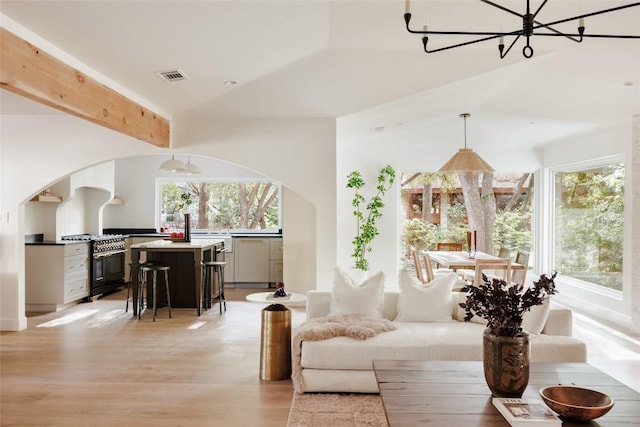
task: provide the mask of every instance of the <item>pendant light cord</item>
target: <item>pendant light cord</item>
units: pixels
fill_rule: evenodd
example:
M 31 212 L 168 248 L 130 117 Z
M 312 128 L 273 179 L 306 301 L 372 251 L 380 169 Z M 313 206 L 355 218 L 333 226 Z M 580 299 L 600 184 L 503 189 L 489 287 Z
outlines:
M 464 147 L 466 150 L 467 146 L 467 128 L 466 121 L 468 116 L 469 118 L 470 114 L 468 113 L 463 113 L 459 115 L 464 119 Z

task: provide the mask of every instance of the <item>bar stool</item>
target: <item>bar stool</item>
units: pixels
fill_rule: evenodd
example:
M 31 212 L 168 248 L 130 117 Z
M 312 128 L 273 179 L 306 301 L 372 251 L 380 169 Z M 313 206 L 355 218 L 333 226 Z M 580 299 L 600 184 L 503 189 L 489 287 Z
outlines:
M 166 290 L 167 300 L 167 304 L 169 311 L 169 318 L 172 318 L 171 307 L 168 273 L 171 267 L 163 265 L 151 264 L 153 265 L 144 265 L 140 268 L 142 272 L 142 281 L 141 279 L 138 295 L 139 304 L 138 317 L 140 320 L 143 307 L 142 291 L 148 286 L 150 272 L 152 277 L 151 282 L 152 287 L 153 309 L 153 321 L 156 322 L 157 308 L 157 278 L 158 272 L 164 272 L 164 279 Z
M 125 312 L 128 312 L 129 301 L 133 304 L 132 286 L 133 286 L 132 274 L 133 272 L 132 266 L 132 262 L 129 262 L 129 280 L 127 286 L 127 295 Z M 153 265 L 153 262 L 149 261 L 138 260 L 139 269 L 138 272 L 138 285 L 142 282 L 143 277 L 141 267 L 145 265 L 150 266 L 148 265 Z
M 224 293 L 224 268 L 226 265 L 226 261 L 202 261 L 203 273 L 203 277 L 202 281 L 203 285 L 202 300 L 201 302 L 204 310 L 212 307 L 212 301 L 217 297 L 220 307 L 220 314 L 222 314 L 224 304 L 224 311 L 226 311 L 226 299 Z M 217 296 L 215 294 L 212 289 L 212 278 L 217 285 L 218 283 Z

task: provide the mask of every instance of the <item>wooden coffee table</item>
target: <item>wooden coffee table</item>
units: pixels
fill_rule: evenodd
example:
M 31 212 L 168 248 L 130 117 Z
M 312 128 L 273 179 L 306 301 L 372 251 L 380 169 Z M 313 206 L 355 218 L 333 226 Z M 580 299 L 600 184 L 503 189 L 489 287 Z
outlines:
M 484 378 L 482 362 L 440 361 L 399 361 L 375 360 L 373 366 L 389 427 L 412 426 L 510 427 L 508 423 L 493 406 L 490 392 Z M 594 421 L 590 426 L 623 426 L 640 425 L 640 394 L 587 363 L 532 363 L 530 370 L 530 381 L 523 397 L 538 397 L 538 390 L 545 386 L 560 384 L 573 384 L 607 393 L 615 402 L 613 409 L 606 415 Z M 563 426 L 586 426 L 584 424 L 563 420 Z

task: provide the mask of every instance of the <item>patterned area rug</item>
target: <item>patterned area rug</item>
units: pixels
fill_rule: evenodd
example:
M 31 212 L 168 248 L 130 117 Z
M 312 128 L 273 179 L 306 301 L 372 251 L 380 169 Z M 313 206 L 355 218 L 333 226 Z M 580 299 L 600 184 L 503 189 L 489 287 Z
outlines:
M 294 393 L 293 399 L 287 423 L 287 427 L 377 427 L 388 427 L 381 400 L 379 395 L 375 394 L 309 393 Z

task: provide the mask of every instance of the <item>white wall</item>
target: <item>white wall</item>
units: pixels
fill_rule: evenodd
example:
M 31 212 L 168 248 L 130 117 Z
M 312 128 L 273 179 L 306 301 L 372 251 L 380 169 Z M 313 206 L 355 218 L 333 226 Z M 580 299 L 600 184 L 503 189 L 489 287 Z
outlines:
M 241 165 L 282 183 L 292 192 L 305 199 L 308 203 L 302 203 L 300 198 L 284 197 L 285 217 L 287 222 L 284 252 L 287 261 L 284 265 L 284 279 L 287 287 L 293 291 L 312 282 L 319 288 L 329 287 L 331 283 L 331 270 L 336 263 L 336 204 L 335 200 L 336 160 L 336 138 L 335 119 L 226 119 L 194 118 L 174 120 L 173 133 L 177 148 L 197 155 L 206 153 L 234 164 Z M 294 241 L 290 236 L 307 236 L 310 228 L 315 232 L 315 241 L 305 243 L 305 250 L 291 251 L 287 246 Z M 310 266 L 308 258 L 312 247 L 314 253 L 311 258 L 315 260 L 315 271 L 301 271 Z M 292 276 L 289 269 L 294 267 L 300 270 Z M 293 203 L 291 210 L 288 205 L 290 198 Z M 310 214 L 311 205 L 315 210 L 314 215 Z
M 631 253 L 631 282 L 633 289 L 631 296 L 632 328 L 636 332 L 640 331 L 640 113 L 633 117 L 631 167 L 632 171 L 631 206 Z
M 299 242 L 305 246 L 305 251 L 289 251 L 284 243 L 289 263 L 284 265 L 288 289 L 297 290 L 293 278 L 303 284 L 326 282 L 335 261 L 335 121 L 329 119 L 267 120 L 218 120 L 203 119 L 182 123 L 174 127 L 172 151 L 219 158 L 248 168 L 278 181 L 302 197 L 294 200 L 292 209 L 300 209 L 300 217 L 310 217 L 311 205 L 315 211 L 316 224 L 294 220 L 287 233 L 306 236 L 312 228 L 316 234 L 315 241 Z M 69 175 L 90 166 L 119 158 L 155 154 L 166 151 L 70 116 L 53 114 L 38 116 L 1 116 L 1 186 L 0 201 L 2 214 L 0 227 L 1 249 L 1 325 L 1 330 L 18 330 L 27 327 L 24 312 L 24 203 L 38 192 Z M 296 257 L 311 256 L 315 261 L 316 271 L 307 268 L 314 263 L 305 258 L 296 263 Z M 290 212 L 285 198 L 285 210 L 289 216 L 299 215 L 294 211 Z M 290 274 L 286 269 L 297 265 L 301 270 Z
M 157 178 L 164 178 L 189 177 L 159 170 L 160 163 L 170 158 L 169 153 L 157 156 L 131 157 L 115 161 L 115 182 L 114 193 L 124 200 L 125 205 L 108 205 L 104 211 L 104 228 L 157 228 L 156 219 L 157 194 L 156 183 Z M 197 179 L 241 179 L 264 178 L 260 174 L 226 162 L 211 158 L 196 156 L 191 156 L 191 162 L 199 167 L 202 173 L 193 177 Z M 186 162 L 187 158 L 183 156 L 177 156 L 176 158 Z
M 381 135 L 362 140 L 349 140 L 342 137 L 339 141 L 336 167 L 337 171 L 337 235 L 338 261 L 341 266 L 348 267 L 353 266 L 353 260 L 350 256 L 353 250 L 352 242 L 356 232 L 356 221 L 352 214 L 352 205 L 353 191 L 346 188 L 346 177 L 353 170 L 360 170 L 366 184 L 362 192 L 367 200 L 375 193 L 376 179 L 380 168 L 388 163 L 397 171 L 397 180 L 393 187 L 384 197 L 385 206 L 382 210 L 383 215 L 378 224 L 380 235 L 374 239 L 369 261 L 371 271 L 383 270 L 385 277 L 385 286 L 390 289 L 397 288 L 397 278 L 400 266 L 401 215 L 400 196 L 400 172 L 421 171 L 436 171 L 450 159 L 460 147 L 460 140 L 446 140 L 430 141 L 427 134 L 422 142 L 402 139 L 402 134 L 395 133 L 390 136 Z M 480 156 L 498 171 L 507 172 L 533 172 L 541 167 L 541 153 L 536 149 L 521 149 L 503 150 L 482 150 Z M 339 121 L 337 134 L 341 134 Z M 452 135 L 453 139 L 460 135 Z
M 640 173 L 638 162 L 633 160 L 632 147 L 638 144 L 640 137 L 637 123 L 635 131 L 632 125 L 632 117 L 628 121 L 599 132 L 556 142 L 545 147 L 543 152 L 544 166 L 550 168 L 618 156 L 623 156 L 626 170 L 625 185 L 625 219 L 623 263 L 624 267 L 623 282 L 623 300 L 601 292 L 595 291 L 569 283 L 558 282 L 560 289 L 557 299 L 569 305 L 573 305 L 608 320 L 640 332 L 640 307 L 632 302 L 638 300 L 640 293 L 640 281 L 632 279 L 633 271 L 640 262 L 640 254 L 637 249 L 640 244 L 640 234 L 634 229 L 634 223 L 638 223 L 638 177 Z M 540 271 L 550 271 L 552 265 L 551 254 L 543 252 L 540 256 Z M 549 223 L 544 229 L 551 230 Z M 546 188 L 550 187 L 551 183 L 546 183 Z M 551 179 L 548 173 L 545 179 Z M 545 202 L 551 204 L 550 199 Z
M 120 159 L 115 162 L 116 176 L 115 192 L 125 201 L 124 205 L 108 205 L 105 209 L 104 227 L 123 228 L 157 228 L 156 219 L 156 211 L 157 198 L 156 179 L 164 177 L 176 178 L 175 173 L 159 171 L 159 165 L 169 156 L 149 156 Z M 283 234 L 285 245 L 283 254 L 285 267 L 283 279 L 287 288 L 294 292 L 303 293 L 316 287 L 316 209 L 305 196 L 292 191 L 285 186 L 283 190 Z M 259 179 L 265 177 L 258 173 L 224 161 L 192 155 L 190 160 L 202 170 L 194 179 L 215 179 L 222 180 Z
M 578 288 L 564 288 L 559 299 L 589 306 L 596 314 L 640 331 L 640 282 L 637 267 L 640 263 L 640 233 L 631 225 L 640 223 L 640 211 L 637 207 L 640 194 L 637 184 L 640 173 L 640 155 L 637 147 L 635 160 L 632 160 L 632 138 L 636 147 L 640 146 L 640 131 L 636 115 L 635 133 L 632 137 L 631 118 L 625 122 L 606 130 L 551 143 L 542 149 L 522 149 L 491 151 L 484 150 L 479 154 L 499 172 L 531 172 L 554 166 L 623 154 L 627 165 L 626 197 L 624 266 L 624 301 L 612 299 L 591 293 L 586 293 Z M 346 188 L 346 175 L 355 169 L 362 171 L 366 185 L 364 194 L 367 199 L 375 192 L 375 181 L 380 167 L 388 163 L 398 171 L 436 171 L 457 151 L 459 141 L 442 141 L 438 144 L 402 142 L 394 134 L 394 139 L 377 136 L 358 141 L 340 140 L 336 164 L 337 182 L 337 236 L 338 264 L 345 266 L 351 266 L 352 241 L 355 234 L 355 220 L 351 214 L 352 191 Z M 373 251 L 369 258 L 372 270 L 382 270 L 386 275 L 386 288 L 396 288 L 399 266 L 400 230 L 399 182 L 384 198 L 385 207 L 379 225 L 380 235 L 374 240 Z M 537 249 L 536 260 L 542 260 L 538 271 L 547 272 L 551 263 L 545 253 L 541 253 L 544 247 L 540 244 Z M 542 189 L 545 183 L 536 181 L 536 186 Z

